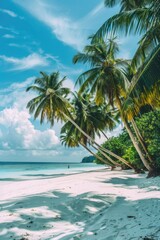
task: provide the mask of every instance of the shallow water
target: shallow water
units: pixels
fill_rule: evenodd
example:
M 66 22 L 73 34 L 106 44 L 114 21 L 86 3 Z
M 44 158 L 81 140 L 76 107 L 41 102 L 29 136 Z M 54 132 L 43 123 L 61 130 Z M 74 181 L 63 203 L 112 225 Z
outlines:
M 17 163 L 11 162 L 13 163 L 5 162 L 0 162 L 0 180 L 4 180 L 21 179 L 39 178 L 42 177 L 52 177 L 59 174 L 61 175 L 66 174 L 82 172 L 105 168 L 104 167 L 104 165 L 98 165 L 94 163 L 43 163 L 33 163 L 29 162 L 23 163 L 25 162 L 19 163 L 15 162 Z

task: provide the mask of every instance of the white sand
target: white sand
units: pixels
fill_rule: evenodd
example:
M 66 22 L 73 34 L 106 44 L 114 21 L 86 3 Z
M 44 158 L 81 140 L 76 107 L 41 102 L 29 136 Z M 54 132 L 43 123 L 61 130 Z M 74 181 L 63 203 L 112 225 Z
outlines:
M 150 179 L 146 179 L 144 175 L 137 175 L 129 171 L 125 172 L 119 171 L 99 170 L 101 171 L 83 173 L 51 178 L 17 181 L 4 181 L 0 182 L 0 240 L 50 240 L 52 239 L 57 240 L 61 239 L 66 240 L 131 240 L 160 240 L 160 178 Z

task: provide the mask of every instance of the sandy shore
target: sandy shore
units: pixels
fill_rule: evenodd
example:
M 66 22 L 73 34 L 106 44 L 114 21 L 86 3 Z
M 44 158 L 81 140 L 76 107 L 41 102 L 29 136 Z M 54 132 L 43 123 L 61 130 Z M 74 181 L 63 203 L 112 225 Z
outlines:
M 144 175 L 137 175 L 129 171 L 125 172 L 121 171 L 110 171 L 104 168 L 104 170 L 61 176 L 54 178 L 47 178 L 30 180 L 0 181 L 0 240 L 50 240 L 52 239 L 57 240 L 61 239 L 66 240 L 125 240 L 160 240 L 160 178 L 150 179 L 146 179 Z

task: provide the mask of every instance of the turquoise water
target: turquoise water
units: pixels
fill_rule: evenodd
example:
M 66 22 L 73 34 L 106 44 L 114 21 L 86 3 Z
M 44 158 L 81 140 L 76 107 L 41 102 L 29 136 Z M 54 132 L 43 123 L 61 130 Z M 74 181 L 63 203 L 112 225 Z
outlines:
M 29 179 L 47 177 L 52 177 L 57 175 L 60 174 L 60 175 L 74 173 L 88 171 L 105 168 L 104 167 L 103 165 L 99 165 L 92 163 L 8 163 L 0 162 L 0 180 L 22 179 Z

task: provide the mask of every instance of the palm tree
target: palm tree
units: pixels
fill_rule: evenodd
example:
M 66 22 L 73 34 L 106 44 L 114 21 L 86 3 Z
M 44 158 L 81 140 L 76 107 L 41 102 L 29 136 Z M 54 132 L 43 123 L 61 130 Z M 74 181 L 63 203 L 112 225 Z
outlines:
M 95 94 L 95 100 L 97 104 L 102 104 L 105 100 L 113 106 L 116 104 L 116 106 L 119 110 L 121 118 L 128 133 L 143 163 L 150 172 L 152 169 L 148 160 L 144 158 L 143 153 L 140 148 L 137 142 L 123 113 L 122 108 L 123 98 L 126 98 L 126 90 L 129 85 L 129 82 L 127 78 L 127 74 L 125 70 L 129 66 L 129 62 L 122 59 L 115 58 L 118 51 L 119 50 L 114 38 L 109 40 L 106 42 L 101 38 L 99 42 L 95 41 L 90 45 L 85 47 L 83 53 L 79 53 L 73 58 L 73 62 L 76 63 L 78 62 L 89 63 L 91 67 L 91 69 L 83 73 L 78 77 L 77 82 L 81 85 L 80 92 L 82 92 L 87 89 L 90 93 Z
M 127 0 L 105 0 L 105 5 L 108 7 L 112 7 L 116 5 L 116 4 L 120 4 L 120 10 L 118 14 L 116 14 L 107 20 L 100 28 L 95 35 L 94 38 L 100 38 L 111 32 L 115 34 L 116 32 L 120 31 L 125 33 L 126 35 L 132 33 L 141 35 L 141 39 L 139 43 L 139 46 L 137 50 L 133 59 L 132 64 L 135 68 L 136 67 L 142 64 L 152 49 L 153 50 L 160 42 L 160 4 L 159 0 L 131 0 L 133 1 Z
M 49 75 L 43 72 L 41 72 L 40 71 L 41 77 L 35 79 L 34 84 L 34 85 L 29 86 L 26 90 L 26 91 L 30 91 L 30 90 L 35 92 L 39 94 L 37 96 L 28 102 L 27 107 L 32 115 L 33 112 L 35 120 L 39 115 L 40 117 L 40 122 L 42 124 L 46 118 L 52 127 L 54 125 L 54 121 L 55 119 L 60 120 L 65 120 L 66 115 L 69 115 L 69 111 L 68 108 L 70 107 L 69 103 L 66 99 L 66 97 L 70 91 L 69 90 L 68 88 L 63 87 L 63 83 L 66 77 L 65 77 L 60 80 L 59 79 L 59 72 L 55 72 Z
M 92 144 L 94 143 L 99 147 L 102 154 L 105 158 L 109 160 L 110 165 L 120 166 L 120 164 L 116 162 L 110 157 L 104 153 L 100 146 L 94 141 L 93 142 L 93 138 L 94 140 L 96 135 L 100 136 L 100 132 L 107 126 L 112 127 L 110 126 L 114 126 L 113 120 L 112 120 L 111 116 L 107 116 L 107 114 L 102 114 L 101 110 L 92 102 L 89 95 L 87 94 L 80 95 L 75 93 L 73 100 L 72 98 L 72 103 L 74 111 L 73 111 L 72 115 L 74 115 L 74 121 L 87 135 L 86 136 L 76 128 L 70 121 L 66 122 L 61 131 L 63 140 L 64 140 L 64 137 L 66 142 L 66 136 L 71 136 L 71 138 L 76 136 L 76 142 L 83 146 L 86 150 L 88 144 L 90 145 L 97 150 L 97 148 Z M 116 158 L 120 160 L 120 157 L 116 155 Z M 91 138 L 89 140 L 87 136 L 88 136 L 92 137 Z M 72 140 L 67 139 L 68 141 L 72 141 Z M 70 142 L 69 143 L 70 147 L 71 146 Z M 68 129 L 68 132 L 65 131 Z
M 78 126 L 80 126 L 83 131 L 92 138 L 91 140 L 89 139 L 80 132 L 81 137 L 79 138 L 83 139 L 82 143 L 87 144 L 88 141 L 94 148 L 96 147 L 92 144 L 94 143 L 98 148 L 99 146 L 99 150 L 104 157 L 108 159 L 111 163 L 115 165 L 120 166 L 120 164 L 119 164 L 112 159 L 107 155 L 104 152 L 112 156 L 121 162 L 122 162 L 127 165 L 127 166 L 136 170 L 133 166 L 124 159 L 118 156 L 114 153 L 104 148 L 98 144 L 94 141 L 93 143 L 93 140 L 97 134 L 98 135 L 100 136 L 101 131 L 102 133 L 105 128 L 112 130 L 115 126 L 115 119 L 112 118 L 115 116 L 111 115 L 111 111 L 106 112 L 102 112 L 102 109 L 106 111 L 107 105 L 101 106 L 101 108 L 97 107 L 94 102 L 90 100 L 90 95 L 85 93 L 82 94 L 74 94 L 73 104 L 74 106 L 75 112 L 75 116 L 74 120 Z
M 141 35 L 141 39 L 139 43 L 139 46 L 132 61 L 133 78 L 131 82 L 131 86 L 129 90 L 129 97 L 134 89 L 138 90 L 138 99 L 142 101 L 138 101 L 138 105 L 151 104 L 157 105 L 160 100 L 157 96 L 159 96 L 159 92 L 157 92 L 157 82 L 159 89 L 160 70 L 159 72 L 160 54 L 160 1 L 158 0 L 119 0 L 105 0 L 104 2 L 106 7 L 112 7 L 116 5 L 116 4 L 120 4 L 120 9 L 119 13 L 108 19 L 96 33 L 93 39 L 99 37 L 103 36 L 111 32 L 125 32 L 125 34 L 129 34 L 133 32 Z M 154 92 L 156 87 L 156 93 Z
M 79 130 L 77 134 L 77 132 L 75 126 L 69 122 L 66 122 L 62 128 L 61 130 L 61 134 L 60 138 L 63 145 L 70 147 L 79 147 L 80 144 L 83 147 L 97 159 L 101 162 L 108 165 L 113 167 L 114 165 L 110 162 L 105 159 L 104 159 L 96 154 L 87 147 L 87 143 L 85 142 L 84 144 L 84 139 L 77 139 L 80 138 L 79 134 Z
M 81 133 L 87 138 L 89 142 L 94 144 L 99 148 L 100 148 L 103 154 L 106 158 L 110 158 L 103 152 L 105 152 L 110 155 L 113 156 L 124 163 L 129 166 L 129 167 L 134 169 L 134 167 L 125 160 L 110 151 L 106 149 L 101 147 L 98 143 L 96 143 L 94 139 L 87 134 L 92 128 L 92 124 L 89 123 L 88 127 L 87 125 L 87 131 L 83 130 L 81 124 L 81 122 L 76 123 L 74 118 L 76 117 L 72 114 L 71 116 L 71 112 L 73 109 L 73 107 L 66 98 L 69 92 L 69 89 L 63 87 L 63 83 L 65 79 L 59 80 L 59 73 L 57 72 L 50 75 L 44 74 L 46 73 L 41 72 L 42 77 L 38 78 L 35 79 L 34 84 L 27 88 L 27 92 L 31 90 L 37 92 L 38 96 L 29 101 L 27 105 L 31 114 L 34 113 L 34 118 L 36 119 L 39 115 L 40 117 L 40 121 L 42 124 L 46 118 L 51 124 L 51 127 L 54 123 L 55 119 L 63 121 L 68 121 L 72 123 L 76 128 Z M 92 134 L 96 134 L 93 131 Z M 98 127 L 96 130 L 97 130 L 98 133 Z

